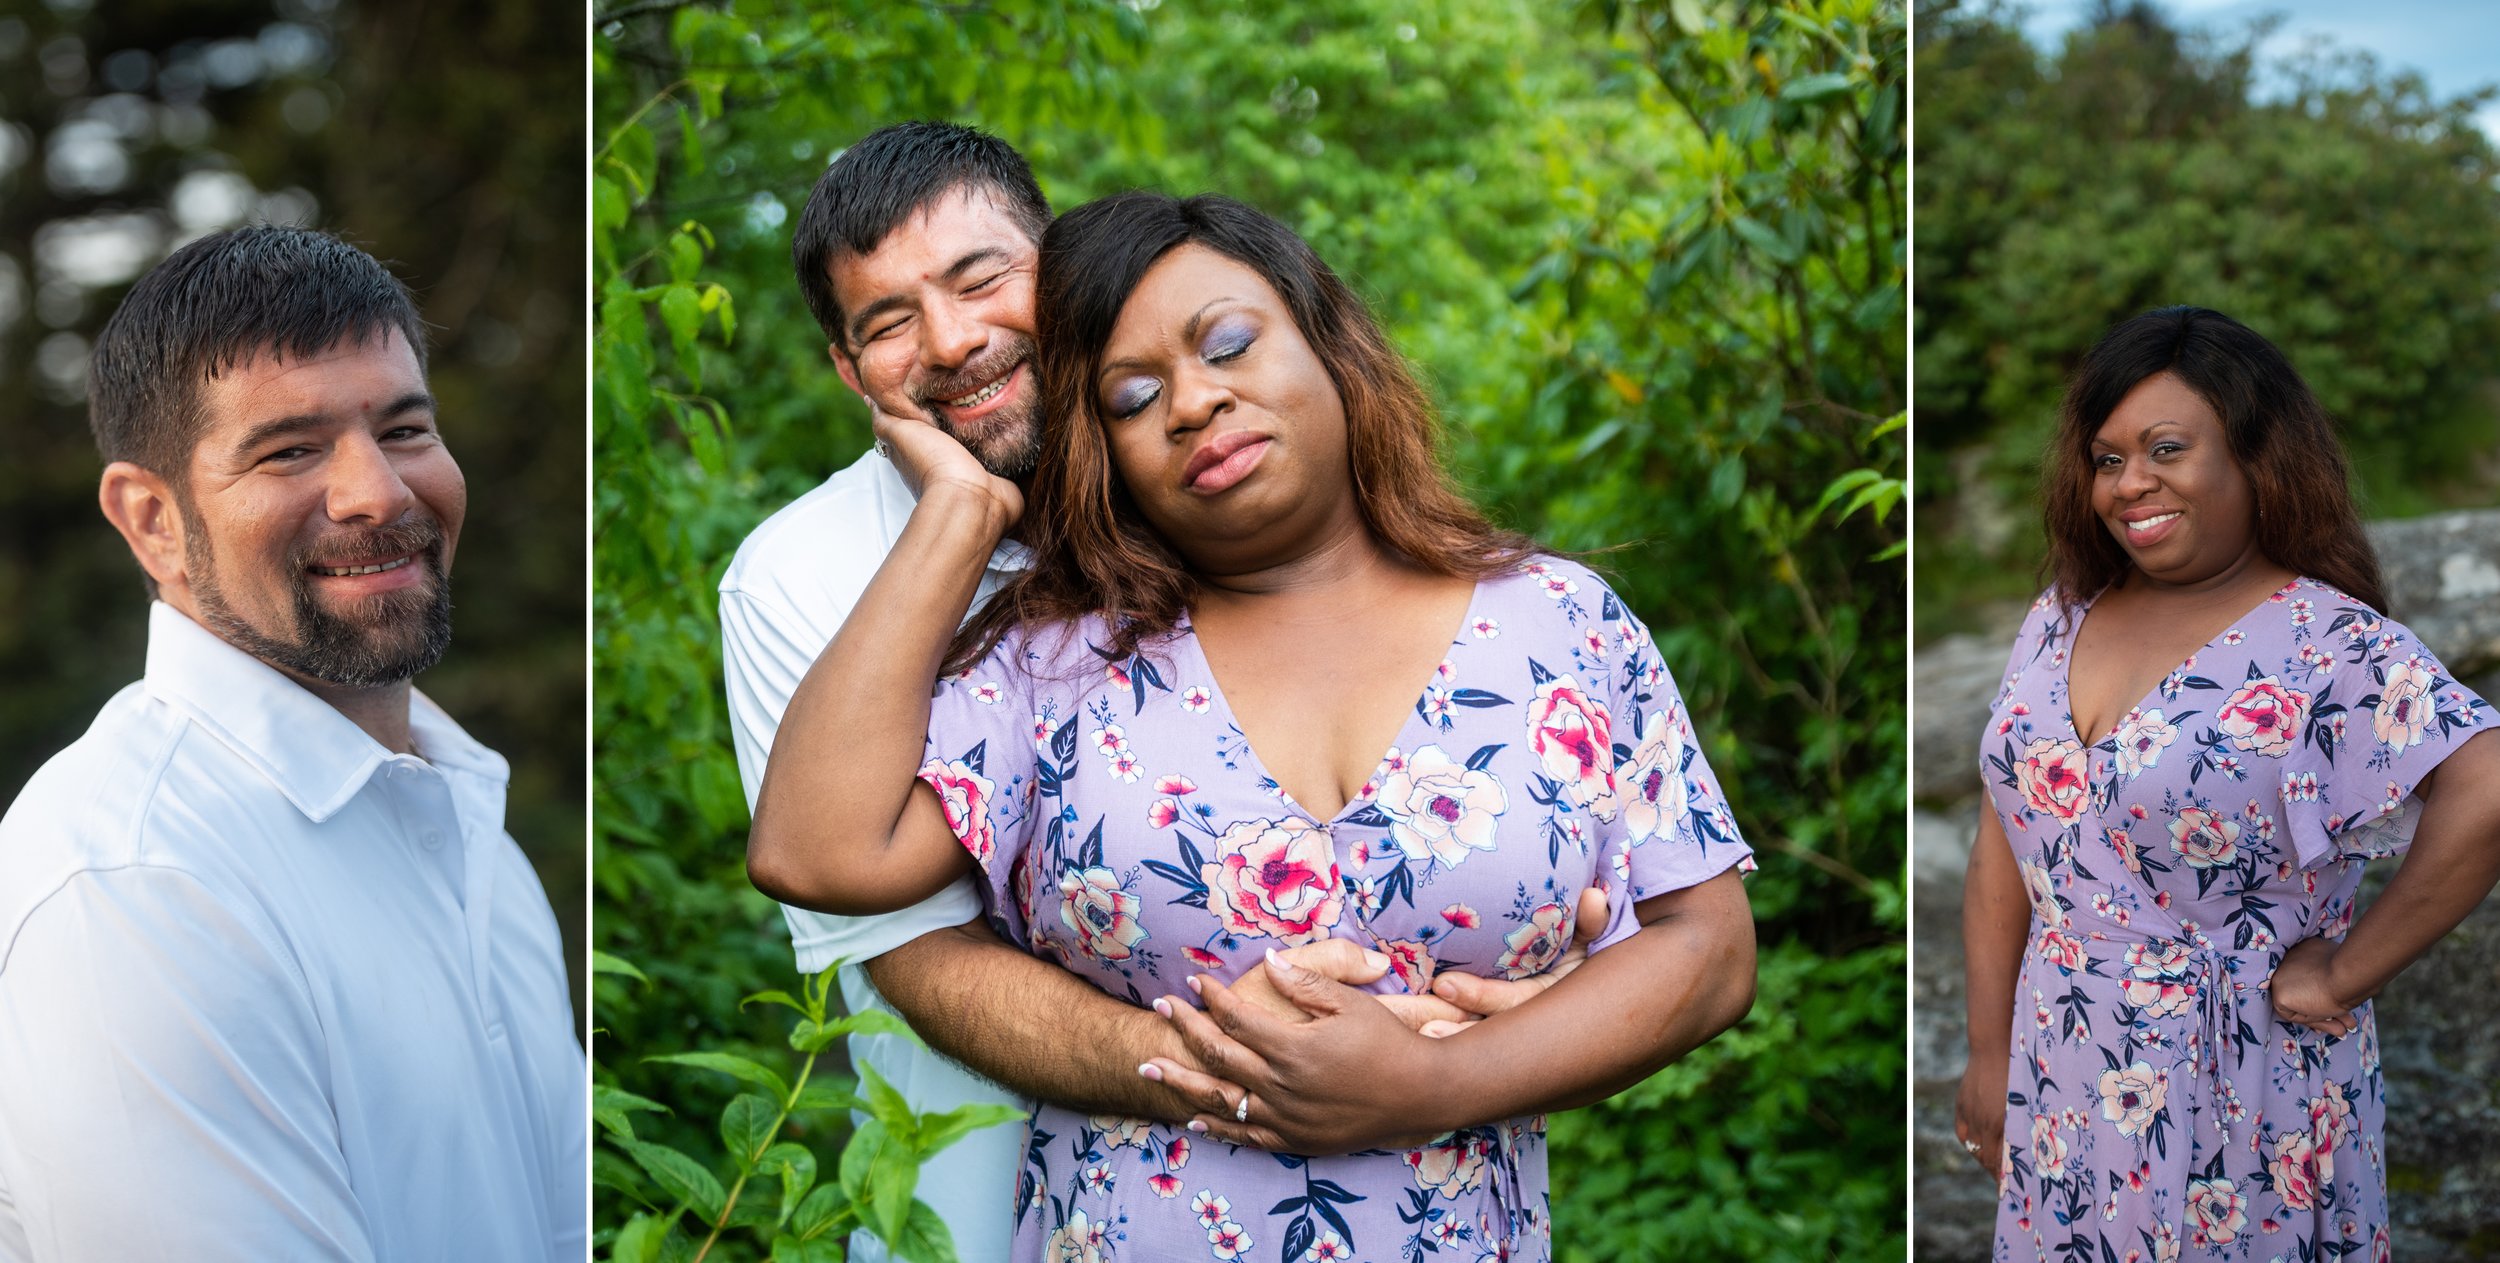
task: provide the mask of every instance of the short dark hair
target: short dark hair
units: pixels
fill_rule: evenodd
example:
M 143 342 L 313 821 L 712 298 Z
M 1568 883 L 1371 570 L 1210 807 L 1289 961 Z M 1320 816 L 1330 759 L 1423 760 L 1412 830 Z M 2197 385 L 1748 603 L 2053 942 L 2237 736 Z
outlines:
M 405 338 L 422 371 L 426 360 L 424 326 L 407 289 L 383 264 L 356 246 L 326 232 L 300 227 L 254 226 L 208 235 L 177 250 L 136 282 L 104 326 L 93 349 L 88 392 L 90 424 L 103 460 L 135 463 L 173 481 L 178 491 L 203 427 L 200 388 L 226 370 L 265 352 L 296 358 L 314 356 L 346 340 L 358 344 L 396 330 Z
M 940 122 L 913 121 L 880 128 L 839 154 L 814 185 L 794 232 L 791 257 L 799 285 L 809 309 L 832 344 L 847 346 L 843 333 L 845 316 L 829 275 L 830 266 L 845 253 L 869 255 L 905 220 L 959 189 L 976 188 L 989 192 L 1027 235 L 1037 243 L 1051 221 L 1051 209 L 1022 155 L 1004 140 L 972 128 Z
M 2070 381 L 2041 477 L 2048 550 L 2042 569 L 2069 606 L 2087 601 L 2126 575 L 2133 563 L 2092 510 L 2092 442 L 2113 411 L 2138 384 L 2163 372 L 2173 373 L 2216 413 L 2262 518 L 2256 542 L 2270 560 L 2388 612 L 2380 570 L 2349 489 L 2349 467 L 2332 417 L 2278 347 L 2249 327 L 2216 310 L 2184 305 L 2150 310 L 2113 326 L 2088 352 Z

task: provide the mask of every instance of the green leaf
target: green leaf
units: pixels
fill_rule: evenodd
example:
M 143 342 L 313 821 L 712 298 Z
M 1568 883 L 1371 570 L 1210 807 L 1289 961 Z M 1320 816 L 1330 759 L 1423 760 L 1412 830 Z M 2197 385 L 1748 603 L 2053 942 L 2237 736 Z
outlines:
M 753 993 L 741 999 L 740 1006 L 742 1010 L 755 1003 L 765 1003 L 778 1004 L 799 1012 L 805 1013 L 804 1007 L 784 990 L 772 989 Z
M 973 1103 L 937 1114 L 920 1117 L 916 1149 L 918 1156 L 924 1160 L 944 1149 L 971 1131 L 1012 1122 L 1022 1122 L 1030 1116 L 1022 1108 L 1000 1104 Z
M 1781 89 L 1779 96 L 1782 101 L 1800 103 L 1812 102 L 1850 91 L 1852 77 L 1845 73 L 1821 73 L 1790 79 Z
M 919 1173 L 918 1163 L 907 1144 L 895 1136 L 881 1120 L 872 1119 L 855 1131 L 839 1162 L 838 1181 L 853 1202 L 869 1208 L 871 1227 L 891 1242 L 900 1234 L 907 1219 Z
M 1725 508 L 1734 505 L 1744 488 L 1746 476 L 1745 465 L 1741 453 L 1731 452 L 1722 457 L 1712 469 L 1708 486 L 1708 497 L 1716 507 Z
M 864 1104 L 845 1086 L 826 1077 L 819 1077 L 810 1080 L 800 1091 L 791 1111 L 794 1114 L 827 1110 L 849 1111 L 864 1108 Z
M 634 1134 L 629 1116 L 631 1112 L 642 1111 L 668 1112 L 668 1107 L 658 1102 L 603 1084 L 594 1084 L 592 1090 L 592 1110 L 594 1120 L 613 1134 L 625 1138 L 632 1138 Z
M 651 981 L 643 972 L 626 960 L 606 952 L 593 949 L 590 955 L 594 974 L 619 974 L 632 977 L 648 985 Z
M 869 1113 L 889 1131 L 901 1136 L 909 1136 L 916 1128 L 915 1113 L 904 1097 L 871 1066 L 863 1062 L 859 1064 Z
M 785 1234 L 775 1238 L 770 1259 L 772 1263 L 844 1263 L 844 1252 L 841 1245 L 831 1239 L 803 1239 Z
M 814 1187 L 817 1165 L 814 1153 L 802 1145 L 786 1141 L 770 1145 L 758 1159 L 756 1170 L 763 1174 L 778 1173 L 782 1183 L 782 1194 L 776 1224 L 787 1223 L 803 1197 Z
M 702 265 L 704 252 L 702 246 L 691 233 L 681 230 L 670 235 L 667 248 L 671 279 L 681 284 L 691 281 Z
M 707 1051 L 647 1056 L 643 1061 L 691 1066 L 727 1074 L 737 1079 L 764 1088 L 775 1101 L 790 1099 L 790 1090 L 778 1074 L 754 1061 L 731 1054 Z
M 660 298 L 658 306 L 664 323 L 670 332 L 681 374 L 688 380 L 701 386 L 701 366 L 694 343 L 703 322 L 699 299 L 691 285 L 671 284 Z
M 882 1010 L 870 1009 L 842 1017 L 827 1024 L 829 1029 L 839 1035 L 882 1035 L 893 1036 L 915 1044 L 920 1044 L 920 1037 L 897 1015 Z
M 594 178 L 594 225 L 599 228 L 611 230 L 622 229 L 630 217 L 630 206 L 625 191 L 604 175 Z
M 827 1231 L 851 1204 L 851 1199 L 844 1189 L 834 1183 L 819 1186 L 802 1199 L 790 1220 L 790 1230 L 802 1238 L 812 1238 Z
M 720 1134 L 732 1158 L 742 1170 L 750 1169 L 768 1144 L 779 1123 L 779 1109 L 776 1101 L 750 1093 L 737 1095 L 725 1108 L 720 1119 Z
M 886 1233 L 886 1238 L 895 1248 L 898 1255 L 909 1263 L 958 1263 L 958 1257 L 947 1225 L 927 1203 L 914 1201 L 900 1237 Z
M 1739 215 L 1731 221 L 1730 226 L 1740 238 L 1774 262 L 1784 265 L 1794 264 L 1799 258 L 1796 248 L 1774 231 L 1749 216 Z
M 694 1159 L 672 1148 L 638 1140 L 617 1141 L 660 1186 L 708 1221 L 720 1217 L 725 1194 L 716 1177 Z
M 609 1258 L 612 1263 L 651 1263 L 658 1258 L 675 1220 L 673 1216 L 664 1218 L 637 1212 L 619 1229 L 610 1249 Z

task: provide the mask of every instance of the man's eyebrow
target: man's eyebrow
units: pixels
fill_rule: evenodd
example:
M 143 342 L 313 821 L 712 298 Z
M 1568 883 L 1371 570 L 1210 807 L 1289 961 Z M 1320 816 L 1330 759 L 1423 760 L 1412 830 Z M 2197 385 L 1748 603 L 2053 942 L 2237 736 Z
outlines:
M 847 340 L 855 345 L 863 339 L 868 327 L 877 318 L 897 309 L 912 306 L 912 300 L 905 295 L 891 294 L 866 304 L 850 321 L 847 328 Z M 986 263 L 1005 262 L 1012 256 L 1003 246 L 985 246 L 968 252 L 957 259 L 939 276 L 942 281 L 952 283 L 962 278 L 964 274 Z
M 236 452 L 247 452 L 277 439 L 327 428 L 335 423 L 335 418 L 325 413 L 303 413 L 265 420 L 252 425 L 233 445 Z M 413 391 L 397 397 L 377 411 L 379 419 L 392 420 L 414 411 L 434 412 L 437 401 L 426 391 Z

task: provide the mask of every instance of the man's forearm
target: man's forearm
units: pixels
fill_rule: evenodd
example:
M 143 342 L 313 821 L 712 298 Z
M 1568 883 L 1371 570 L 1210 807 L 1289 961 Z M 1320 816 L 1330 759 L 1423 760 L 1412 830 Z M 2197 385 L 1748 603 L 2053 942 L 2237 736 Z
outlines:
M 1177 1093 L 1138 1074 L 1138 1066 L 1153 1057 L 1188 1060 L 1181 1041 L 1164 1020 L 1109 995 L 1067 970 L 1007 944 L 980 921 L 927 934 L 866 963 L 869 979 L 930 1047 L 1016 1092 L 1065 1108 L 1174 1122 L 1188 1119 L 1193 1109 Z

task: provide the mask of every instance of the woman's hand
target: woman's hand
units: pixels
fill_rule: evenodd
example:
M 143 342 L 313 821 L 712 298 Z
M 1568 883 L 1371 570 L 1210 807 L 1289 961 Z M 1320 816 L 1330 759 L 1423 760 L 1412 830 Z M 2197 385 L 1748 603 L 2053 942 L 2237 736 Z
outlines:
M 2351 1034 L 2357 1027 L 2357 1008 L 2363 997 L 2340 996 L 2334 988 L 2331 965 L 2340 945 L 2322 937 L 2313 937 L 2292 945 L 2278 965 L 2269 984 L 2273 1011 L 2282 1021 L 2306 1027 L 2336 1039 Z
M 1955 1133 L 1967 1154 L 1995 1181 L 2002 1182 L 2005 1153 L 2003 1131 L 2007 1105 L 2008 1061 L 2003 1057 L 1985 1058 L 1973 1055 L 1961 1079 L 1955 1104 Z
M 1014 483 L 990 473 L 962 443 L 929 420 L 897 416 L 886 412 L 870 400 L 872 430 L 880 449 L 886 453 L 916 497 L 925 497 L 934 489 L 951 487 L 976 493 L 997 509 L 998 530 L 1002 535 L 1020 519 L 1024 504 L 1023 491 Z

